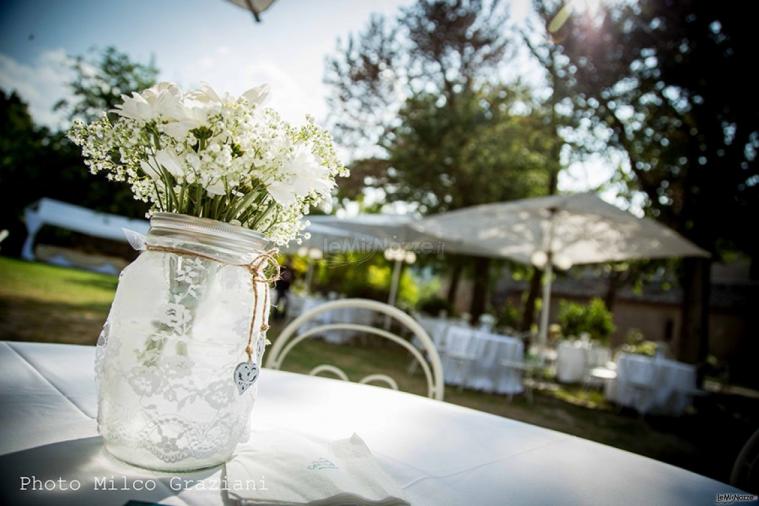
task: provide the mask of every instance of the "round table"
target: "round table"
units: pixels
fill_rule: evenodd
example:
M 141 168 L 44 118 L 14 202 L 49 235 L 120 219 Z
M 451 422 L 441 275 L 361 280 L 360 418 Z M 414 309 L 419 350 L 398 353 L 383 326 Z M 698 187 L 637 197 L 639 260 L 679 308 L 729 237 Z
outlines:
M 592 343 L 577 340 L 573 341 L 564 340 L 560 342 L 557 348 L 557 380 L 563 383 L 577 383 L 589 380 L 589 372 L 594 368 L 607 365 L 605 364 L 611 360 L 611 353 L 609 348 Z
M 463 386 L 471 389 L 493 393 L 513 395 L 523 392 L 522 370 L 504 366 L 504 361 L 515 363 L 524 363 L 524 347 L 521 340 L 511 337 L 494 334 L 485 331 L 457 325 L 450 325 L 446 331 L 442 347 L 438 346 L 445 375 L 445 381 L 447 385 Z
M 620 405 L 634 408 L 641 413 L 653 413 L 674 416 L 680 416 L 689 405 L 692 397 L 696 392 L 696 370 L 694 366 L 661 357 L 651 357 L 625 353 L 621 353 L 617 359 L 617 378 L 606 385 L 606 397 Z
M 299 331 L 302 333 L 314 327 L 335 323 L 350 323 L 364 325 L 371 325 L 374 315 L 370 310 L 348 307 L 335 309 L 318 315 L 300 326 Z M 293 296 L 293 314 L 290 314 L 293 318 L 329 302 L 329 300 L 315 296 L 301 296 Z M 360 333 L 354 330 L 326 330 L 319 334 L 325 341 L 334 344 L 344 344 Z
M 261 371 L 259 396 L 253 415 L 254 430 L 273 428 L 337 439 L 358 433 L 413 505 L 596 504 L 638 505 L 643 504 L 713 504 L 716 493 L 741 493 L 736 488 L 682 469 L 586 440 L 458 406 L 392 390 L 272 370 Z M 93 369 L 94 348 L 80 346 L 0 342 L 0 467 L 0 504 L 122 505 L 131 499 L 177 505 L 210 505 L 222 503 L 219 492 L 192 489 L 176 492 L 166 487 L 151 491 L 91 490 L 83 485 L 79 491 L 19 491 L 20 476 L 35 476 L 40 480 L 95 476 L 151 478 L 161 474 L 135 468 L 112 459 L 103 450 L 96 429 L 96 394 Z M 219 472 L 218 468 L 188 474 L 208 477 Z

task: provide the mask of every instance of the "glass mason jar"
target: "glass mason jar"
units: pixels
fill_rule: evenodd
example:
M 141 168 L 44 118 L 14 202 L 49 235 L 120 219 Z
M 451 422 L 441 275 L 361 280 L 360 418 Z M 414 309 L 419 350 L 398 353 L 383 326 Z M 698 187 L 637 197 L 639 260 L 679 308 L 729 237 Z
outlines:
M 236 365 L 248 361 L 247 347 L 251 320 L 255 312 L 256 322 L 252 338 L 252 362 L 260 368 L 266 337 L 260 326 L 268 322 L 268 286 L 255 281 L 247 265 L 264 252 L 266 241 L 260 234 L 245 228 L 216 221 L 169 213 L 157 213 L 151 219 L 144 252 L 121 273 L 114 301 L 97 345 L 96 366 L 98 385 L 98 426 L 107 450 L 121 460 L 146 468 L 175 471 L 192 470 L 221 464 L 230 458 L 237 444 L 248 437 L 250 416 L 256 396 L 256 384 L 239 394 L 234 376 Z

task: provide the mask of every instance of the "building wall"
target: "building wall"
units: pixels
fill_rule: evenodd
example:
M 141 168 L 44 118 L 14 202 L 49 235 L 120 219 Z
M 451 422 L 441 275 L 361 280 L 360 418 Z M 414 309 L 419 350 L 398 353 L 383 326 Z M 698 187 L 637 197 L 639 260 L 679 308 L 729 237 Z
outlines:
M 646 340 L 659 341 L 671 343 L 681 331 L 681 316 L 679 304 L 653 302 L 620 298 L 615 301 L 613 313 L 616 330 L 612 337 L 612 346 L 619 346 L 624 344 L 626 337 L 633 331 L 640 331 Z M 746 340 L 750 333 L 749 324 L 745 314 L 723 308 L 712 310 L 710 316 L 710 353 L 722 360 L 731 361 L 742 356 L 746 349 Z M 455 311 L 459 313 L 468 312 L 471 299 L 472 283 L 471 279 L 461 279 L 456 298 Z M 559 305 L 562 300 L 580 303 L 588 302 L 589 297 L 572 297 L 553 293 L 550 314 L 551 323 L 558 322 Z M 521 303 L 521 292 L 509 291 L 506 297 L 506 303 L 519 307 Z M 536 314 L 536 324 L 539 318 Z

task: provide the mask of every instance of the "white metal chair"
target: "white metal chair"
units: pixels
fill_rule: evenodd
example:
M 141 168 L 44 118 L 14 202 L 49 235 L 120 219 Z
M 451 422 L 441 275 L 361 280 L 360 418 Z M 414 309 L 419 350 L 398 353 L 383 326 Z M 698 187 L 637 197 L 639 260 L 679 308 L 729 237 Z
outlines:
M 507 370 L 517 371 L 522 377 L 522 382 L 525 394 L 529 402 L 533 403 L 532 380 L 532 376 L 535 370 L 535 366 L 530 364 L 523 360 L 522 361 L 505 359 L 500 361 L 500 365 Z M 509 402 L 511 402 L 513 398 L 513 393 L 507 394 Z
M 444 382 L 442 365 L 434 344 L 427 333 L 414 319 L 404 312 L 392 306 L 375 301 L 363 299 L 344 299 L 324 303 L 303 313 L 286 326 L 274 343 L 266 361 L 266 368 L 280 369 L 286 357 L 293 348 L 303 340 L 338 330 L 371 334 L 390 340 L 404 347 L 419 363 L 425 375 L 428 389 L 427 396 L 439 400 L 444 400 Z M 362 324 L 352 323 L 331 323 L 314 326 L 309 324 L 314 320 L 318 320 L 324 313 L 347 308 L 370 310 L 392 318 L 411 331 L 421 344 L 427 356 L 426 361 L 423 354 L 403 337 L 386 330 Z M 363 384 L 382 383 L 393 389 L 398 390 L 398 386 L 394 379 L 384 374 L 372 374 L 358 381 Z M 349 380 L 348 376 L 338 367 L 322 363 L 308 373 L 314 375 L 329 373 L 343 380 Z

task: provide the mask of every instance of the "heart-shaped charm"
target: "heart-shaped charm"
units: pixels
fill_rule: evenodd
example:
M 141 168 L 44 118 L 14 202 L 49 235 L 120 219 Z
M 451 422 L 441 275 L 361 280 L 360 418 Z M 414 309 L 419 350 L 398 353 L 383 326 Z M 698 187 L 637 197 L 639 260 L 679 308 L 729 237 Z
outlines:
M 240 395 L 241 395 L 254 384 L 257 379 L 259 372 L 258 366 L 254 363 L 250 362 L 242 362 L 236 366 L 234 373 L 234 380 Z

